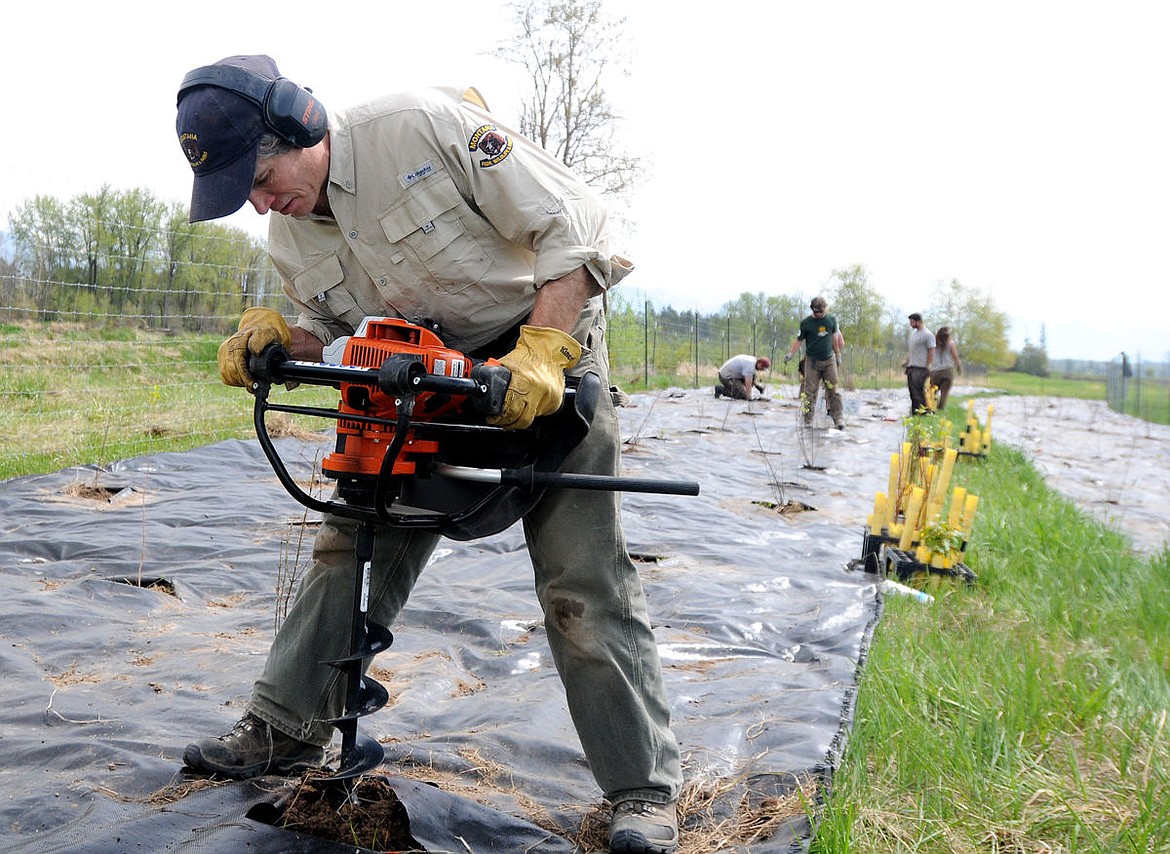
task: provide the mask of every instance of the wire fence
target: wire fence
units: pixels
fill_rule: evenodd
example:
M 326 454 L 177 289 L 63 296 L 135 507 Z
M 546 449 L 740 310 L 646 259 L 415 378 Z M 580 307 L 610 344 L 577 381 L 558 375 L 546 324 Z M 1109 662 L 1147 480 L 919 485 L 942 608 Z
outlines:
M 630 390 L 644 390 L 669 386 L 692 388 L 714 385 L 719 367 L 731 356 L 741 354 L 767 357 L 773 365 L 763 376 L 764 382 L 796 382 L 798 364 L 784 364 L 783 357 L 795 337 L 796 321 L 787 329 L 749 317 L 726 314 L 704 316 L 696 312 L 657 311 L 646 305 L 638 312 L 620 310 L 611 314 L 607 334 L 612 378 Z M 906 350 L 859 348 L 847 344 L 842 355 L 842 383 L 846 389 L 890 387 L 904 382 L 903 362 Z M 983 365 L 967 364 L 965 380 L 970 383 L 984 384 L 988 370 Z
M 243 252 L 244 261 L 226 259 L 221 265 L 198 261 L 196 271 L 156 259 L 138 267 L 134 285 L 104 283 L 83 275 L 38 278 L 11 265 L 0 271 L 0 479 L 85 465 L 99 470 L 116 460 L 164 451 L 180 451 L 219 440 L 253 437 L 251 398 L 219 382 L 216 360 L 217 345 L 233 330 L 243 307 L 263 303 L 291 318 L 294 309 L 253 254 Z M 714 386 L 720 364 L 739 352 L 768 357 L 773 366 L 761 379 L 770 384 L 797 383 L 797 365 L 782 360 L 795 335 L 798 319 L 654 308 L 649 302 L 632 306 L 618 291 L 611 300 L 607 333 L 612 381 L 630 392 L 673 387 L 692 389 Z M 1109 370 L 1110 405 L 1119 411 L 1163 421 L 1170 405 L 1164 364 L 1077 365 L 1078 371 Z M 859 348 L 846 342 L 842 365 L 843 389 L 896 387 L 904 383 L 903 350 Z M 325 387 L 297 389 L 297 404 L 334 406 L 336 393 Z M 967 362 L 962 382 L 985 386 L 987 369 Z M 294 415 L 287 429 L 323 430 L 321 423 L 301 424 Z
M 1165 363 L 1143 362 L 1140 355 L 1131 360 L 1124 352 L 1106 365 L 1106 399 L 1109 407 L 1117 412 L 1157 423 L 1170 423 L 1170 367 Z

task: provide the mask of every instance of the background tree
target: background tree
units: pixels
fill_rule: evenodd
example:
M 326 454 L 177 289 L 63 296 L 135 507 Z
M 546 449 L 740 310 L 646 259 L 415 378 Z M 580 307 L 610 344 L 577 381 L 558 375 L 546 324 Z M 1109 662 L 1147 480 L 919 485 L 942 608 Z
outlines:
M 188 223 L 186 206 L 162 203 L 148 190 L 115 191 L 106 186 L 96 193 L 78 195 L 67 201 L 41 195 L 21 204 L 9 218 L 13 271 L 5 278 L 3 307 L 13 318 L 31 314 L 43 321 L 82 317 L 99 318 L 109 324 L 146 324 L 192 329 L 226 330 L 246 305 L 282 300 L 278 278 L 267 260 L 263 242 L 239 229 L 214 223 Z
M 994 369 L 1008 368 L 1012 365 L 1015 357 L 1010 350 L 1008 335 L 1009 323 L 1007 314 L 997 309 L 992 298 L 977 289 L 962 285 L 957 278 L 947 283 L 938 283 L 932 295 L 928 326 L 933 330 L 945 325 L 950 327 L 962 359 Z
M 1025 338 L 1024 346 L 1017 355 L 1013 369 L 1015 371 L 1042 377 L 1049 377 L 1048 355 L 1043 345 L 1035 345 L 1029 339 Z
M 195 295 L 199 289 L 200 269 L 190 262 L 196 243 L 196 234 L 199 223 L 189 223 L 187 206 L 176 202 L 168 208 L 164 218 L 165 228 L 159 245 L 163 257 L 165 285 L 162 312 L 164 319 L 173 313 L 184 314 L 190 313 Z
M 510 4 L 520 30 L 512 41 L 496 50 L 497 56 L 526 68 L 533 88 L 522 107 L 519 130 L 556 156 L 595 189 L 604 194 L 620 194 L 632 186 L 640 171 L 639 159 L 623 151 L 615 140 L 620 118 L 611 107 L 603 80 L 610 74 L 625 74 L 625 64 L 618 52 L 624 19 L 609 19 L 603 14 L 599 0 L 529 0 Z
M 20 204 L 10 218 L 11 235 L 15 246 L 15 266 L 32 283 L 28 290 L 32 305 L 24 307 L 35 309 L 41 320 L 50 319 L 52 312 L 49 302 L 54 293 L 52 282 L 72 278 L 70 270 L 76 239 L 65 205 L 55 197 L 38 195 Z
M 749 350 L 756 356 L 766 356 L 772 360 L 778 347 L 786 346 L 792 322 L 790 300 L 769 297 L 763 292 L 751 293 L 743 291 L 737 299 L 725 303 L 721 311 L 712 317 L 700 319 L 700 332 L 723 342 L 722 352 L 725 357 Z M 748 342 L 745 344 L 733 344 L 733 342 Z
M 797 335 L 800 321 L 808 312 L 806 300 L 799 294 L 790 294 L 786 295 L 773 295 L 766 298 L 763 310 L 769 329 L 773 330 L 779 339 L 782 348 L 786 348 Z
M 146 289 L 149 271 L 147 261 L 159 238 L 167 207 L 148 190 L 140 188 L 116 194 L 112 206 L 111 243 L 109 249 L 112 262 L 112 294 L 111 307 L 115 313 L 136 311 L 144 315 L 151 314 L 148 302 L 137 298 L 134 293 Z
M 881 324 L 881 337 L 877 346 L 898 354 L 899 360 L 906 355 L 908 335 L 910 331 L 908 323 L 908 313 L 899 306 L 893 305 L 887 305 L 883 310 Z
M 17 269 L 12 259 L 12 253 L 9 240 L 6 233 L 0 231 L 0 306 L 13 306 L 17 287 Z
M 100 280 L 102 265 L 108 262 L 106 250 L 109 243 L 109 224 L 113 218 L 111 209 L 113 192 L 107 183 L 95 194 L 82 194 L 71 200 L 68 207 L 70 218 L 75 222 L 78 236 L 78 247 L 83 255 L 85 281 L 91 294 L 95 293 Z
M 863 265 L 854 264 L 847 267 L 833 270 L 826 298 L 829 303 L 829 312 L 836 317 L 847 346 L 858 348 L 879 348 L 885 345 L 882 319 L 886 311 L 885 302 L 880 293 L 869 284 L 867 271 Z

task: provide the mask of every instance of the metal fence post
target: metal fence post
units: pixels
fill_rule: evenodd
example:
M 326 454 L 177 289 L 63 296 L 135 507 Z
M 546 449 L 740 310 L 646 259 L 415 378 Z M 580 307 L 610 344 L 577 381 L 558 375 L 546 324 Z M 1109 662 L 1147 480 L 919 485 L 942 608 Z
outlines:
M 649 335 L 650 313 L 650 304 L 647 299 L 644 304 L 644 385 L 648 390 L 649 386 L 648 376 L 649 374 Z
M 699 385 L 699 316 L 697 310 L 692 311 L 693 320 L 694 350 L 694 388 L 698 389 Z

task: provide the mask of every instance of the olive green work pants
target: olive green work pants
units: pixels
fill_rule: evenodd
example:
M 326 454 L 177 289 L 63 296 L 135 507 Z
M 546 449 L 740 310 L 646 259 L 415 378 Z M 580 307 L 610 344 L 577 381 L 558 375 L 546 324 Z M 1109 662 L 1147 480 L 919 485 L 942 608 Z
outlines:
M 627 551 L 620 520 L 619 493 L 551 488 L 522 521 L 553 659 L 565 689 L 569 710 L 593 775 L 608 799 L 617 801 L 635 798 L 661 803 L 675 799 L 681 787 L 680 750 L 671 728 L 660 662 L 641 582 Z M 353 586 L 358 575 L 354 547 L 357 522 L 328 513 L 314 542 L 313 562 L 272 645 L 262 674 L 255 684 L 248 710 L 286 734 L 325 747 L 335 732 L 329 721 L 344 712 L 344 679 L 339 670 L 325 663 L 348 655 L 353 611 Z M 371 621 L 391 627 L 441 537 L 434 532 L 380 526 L 375 538 L 367 612 Z M 611 396 L 603 392 L 589 433 L 561 467 L 566 471 L 612 475 L 619 472 L 620 431 Z M 609 386 L 602 364 L 603 390 Z
M 811 425 L 814 419 L 818 388 L 823 382 L 824 386 L 829 417 L 835 425 L 841 423 L 843 418 L 843 405 L 839 391 L 838 368 L 835 358 L 824 360 L 813 360 L 806 358 L 804 362 L 804 372 L 802 384 L 802 406 L 806 407 L 803 412 L 804 425 Z

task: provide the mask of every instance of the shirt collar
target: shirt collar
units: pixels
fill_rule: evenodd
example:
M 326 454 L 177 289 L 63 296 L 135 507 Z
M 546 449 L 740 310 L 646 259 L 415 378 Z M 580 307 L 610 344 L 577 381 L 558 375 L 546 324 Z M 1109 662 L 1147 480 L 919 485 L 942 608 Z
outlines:
M 356 176 L 352 140 L 349 128 L 340 117 L 331 122 L 330 131 L 330 159 L 329 182 L 348 194 L 356 194 Z

